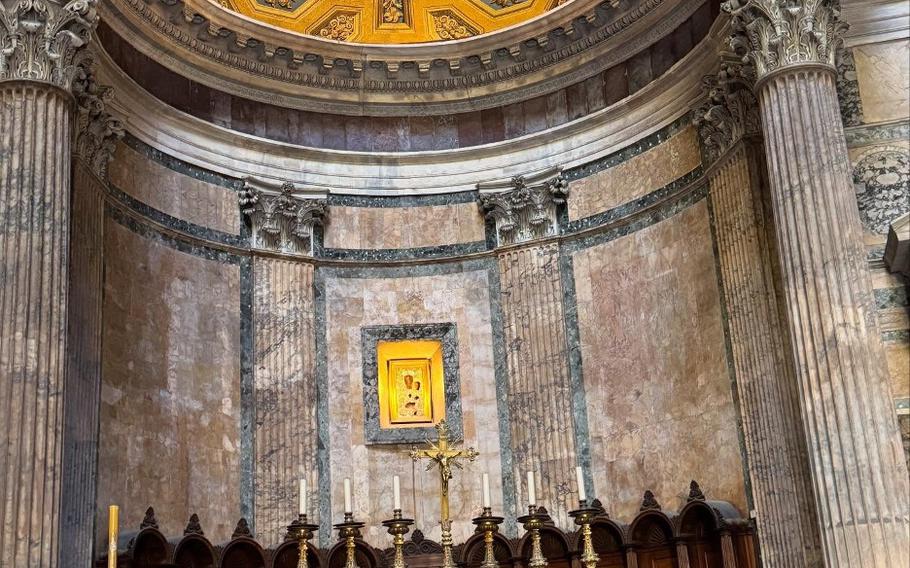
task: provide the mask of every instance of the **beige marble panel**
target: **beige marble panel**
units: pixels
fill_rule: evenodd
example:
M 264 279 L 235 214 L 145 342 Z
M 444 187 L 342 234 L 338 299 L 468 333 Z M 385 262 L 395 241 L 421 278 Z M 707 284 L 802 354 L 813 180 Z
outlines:
M 481 473 L 490 472 L 494 508 L 502 511 L 500 454 L 487 271 L 473 271 L 446 275 L 394 278 L 339 278 L 328 276 L 326 282 L 326 326 L 328 371 L 333 522 L 340 521 L 343 500 L 342 479 L 350 476 L 353 481 L 355 516 L 368 523 L 363 535 L 372 543 L 388 542 L 388 536 L 378 522 L 391 516 L 392 502 L 391 491 L 393 474 L 402 476 L 402 497 L 404 514 L 416 518 L 416 526 L 430 538 L 439 540 L 439 480 L 437 471 L 425 471 L 425 466 L 414 464 L 407 455 L 408 445 L 366 445 L 364 435 L 362 379 L 361 326 L 413 323 L 454 322 L 457 327 L 465 442 L 480 451 L 480 457 L 457 473 L 450 486 L 451 511 L 455 542 L 461 542 L 474 531 L 469 519 L 479 512 Z
M 172 170 L 144 156 L 121 142 L 117 146 L 114 158 L 109 167 L 109 176 L 111 183 L 124 192 L 146 204 L 173 217 L 209 228 L 237 235 L 240 230 L 240 215 L 236 192 L 224 187 L 212 184 Z
M 675 135 L 665 142 L 611 168 L 571 183 L 568 204 L 569 218 L 573 220 L 590 216 L 610 209 L 638 198 L 664 186 L 696 168 L 701 161 L 695 128 L 688 127 Z
M 742 459 L 730 378 L 727 366 L 721 312 L 707 209 L 703 201 L 660 223 L 614 241 L 579 251 L 574 257 L 580 335 L 591 445 L 592 466 L 596 492 L 614 518 L 629 519 L 637 512 L 643 490 L 649 487 L 663 506 L 677 510 L 685 501 L 687 481 L 697 479 L 711 498 L 730 501 L 745 514 L 747 510 Z
M 871 123 L 905 119 L 910 115 L 910 41 L 906 40 L 862 45 L 853 48 L 862 105 L 864 122 Z
M 480 241 L 485 239 L 483 218 L 475 202 L 419 207 L 367 207 L 331 206 L 329 214 L 329 222 L 325 230 L 325 246 L 332 248 L 361 249 L 389 249 L 412 248 Z
M 162 531 L 168 535 L 180 534 L 192 512 L 199 513 L 207 536 L 215 542 L 228 539 L 240 514 L 240 352 L 239 267 L 192 256 L 138 235 L 109 218 L 105 226 L 105 259 L 101 415 L 99 463 L 99 502 L 105 511 L 108 504 L 121 505 L 121 527 L 137 529 L 147 505 L 155 506 Z

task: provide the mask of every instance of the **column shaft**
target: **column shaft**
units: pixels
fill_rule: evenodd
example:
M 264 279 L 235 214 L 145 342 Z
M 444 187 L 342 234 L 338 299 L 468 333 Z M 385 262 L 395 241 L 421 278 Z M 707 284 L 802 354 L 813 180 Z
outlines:
M 62 396 L 65 361 L 70 182 L 71 97 L 59 88 L 40 83 L 10 82 L 0 84 L 0 480 L 0 565 L 35 568 L 53 565 L 56 559 L 61 479 Z
M 767 566 L 800 568 L 819 565 L 819 540 L 805 448 L 801 433 L 796 387 L 785 327 L 780 317 L 771 266 L 772 244 L 768 242 L 760 194 L 763 185 L 760 172 L 764 165 L 756 142 L 740 141 L 726 156 L 710 177 L 710 194 L 725 303 L 727 309 L 733 361 L 736 375 L 758 532 L 762 545 L 763 559 Z
M 836 98 L 833 71 L 826 65 L 796 65 L 768 74 L 758 86 L 786 307 L 791 333 L 800 403 L 826 560 L 828 566 L 904 566 L 908 555 L 908 478 L 890 402 L 890 391 L 863 254 L 859 219 L 850 176 L 848 156 Z

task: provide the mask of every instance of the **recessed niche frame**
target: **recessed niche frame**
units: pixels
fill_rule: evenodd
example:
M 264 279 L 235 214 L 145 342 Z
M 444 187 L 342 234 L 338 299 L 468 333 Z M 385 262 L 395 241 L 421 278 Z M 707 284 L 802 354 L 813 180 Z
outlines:
M 384 342 L 435 340 L 441 343 L 445 418 L 450 428 L 450 438 L 457 441 L 463 440 L 463 424 L 460 385 L 457 330 L 456 323 L 438 323 L 383 325 L 365 326 L 361 328 L 361 338 L 363 374 L 364 435 L 366 444 L 410 444 L 421 443 L 428 439 L 435 439 L 436 433 L 434 426 L 382 428 L 379 378 L 379 343 Z

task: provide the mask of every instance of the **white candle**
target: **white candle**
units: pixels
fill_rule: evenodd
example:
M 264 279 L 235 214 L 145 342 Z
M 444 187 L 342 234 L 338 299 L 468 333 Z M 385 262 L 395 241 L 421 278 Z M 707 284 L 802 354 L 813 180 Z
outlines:
M 393 492 L 394 510 L 401 510 L 400 489 L 400 479 L 398 475 L 393 476 Z
M 582 501 L 586 501 L 586 495 L 583 471 L 581 466 L 576 466 L 576 478 L 578 490 L 579 500 Z
M 350 478 L 344 478 L 344 513 L 353 513 L 352 501 L 351 486 L 351 482 Z
M 299 512 L 300 515 L 307 515 L 307 482 L 305 478 L 299 478 L 299 492 L 298 496 Z
M 491 507 L 491 501 L 489 481 L 489 475 L 486 473 L 482 473 L 482 505 L 485 509 Z
M 536 505 L 536 491 L 534 475 L 534 471 L 527 471 L 527 483 L 528 501 L 530 507 Z

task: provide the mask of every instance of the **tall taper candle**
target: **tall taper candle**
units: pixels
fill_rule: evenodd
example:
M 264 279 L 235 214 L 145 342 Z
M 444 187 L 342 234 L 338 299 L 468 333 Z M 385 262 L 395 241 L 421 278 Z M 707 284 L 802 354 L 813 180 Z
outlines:
M 108 568 L 117 568 L 117 544 L 119 529 L 119 507 L 115 505 L 111 505 L 109 508 L 109 536 L 108 559 Z
M 491 507 L 491 502 L 489 480 L 489 475 L 486 473 L 482 473 L 482 505 L 485 509 Z
M 398 475 L 394 475 L 393 478 L 393 492 L 394 510 L 398 511 L 401 509 L 400 492 L 400 479 Z
M 307 515 L 307 480 L 304 478 L 299 478 L 299 493 L 298 497 L 299 509 L 299 515 Z
M 536 505 L 536 491 L 534 475 L 534 471 L 527 471 L 527 483 L 528 501 L 530 507 Z
M 586 494 L 584 480 L 583 471 L 581 466 L 576 466 L 576 480 L 578 489 L 579 501 L 586 501 Z
M 344 513 L 352 513 L 353 511 L 352 503 L 351 486 L 351 482 L 350 478 L 344 478 Z

